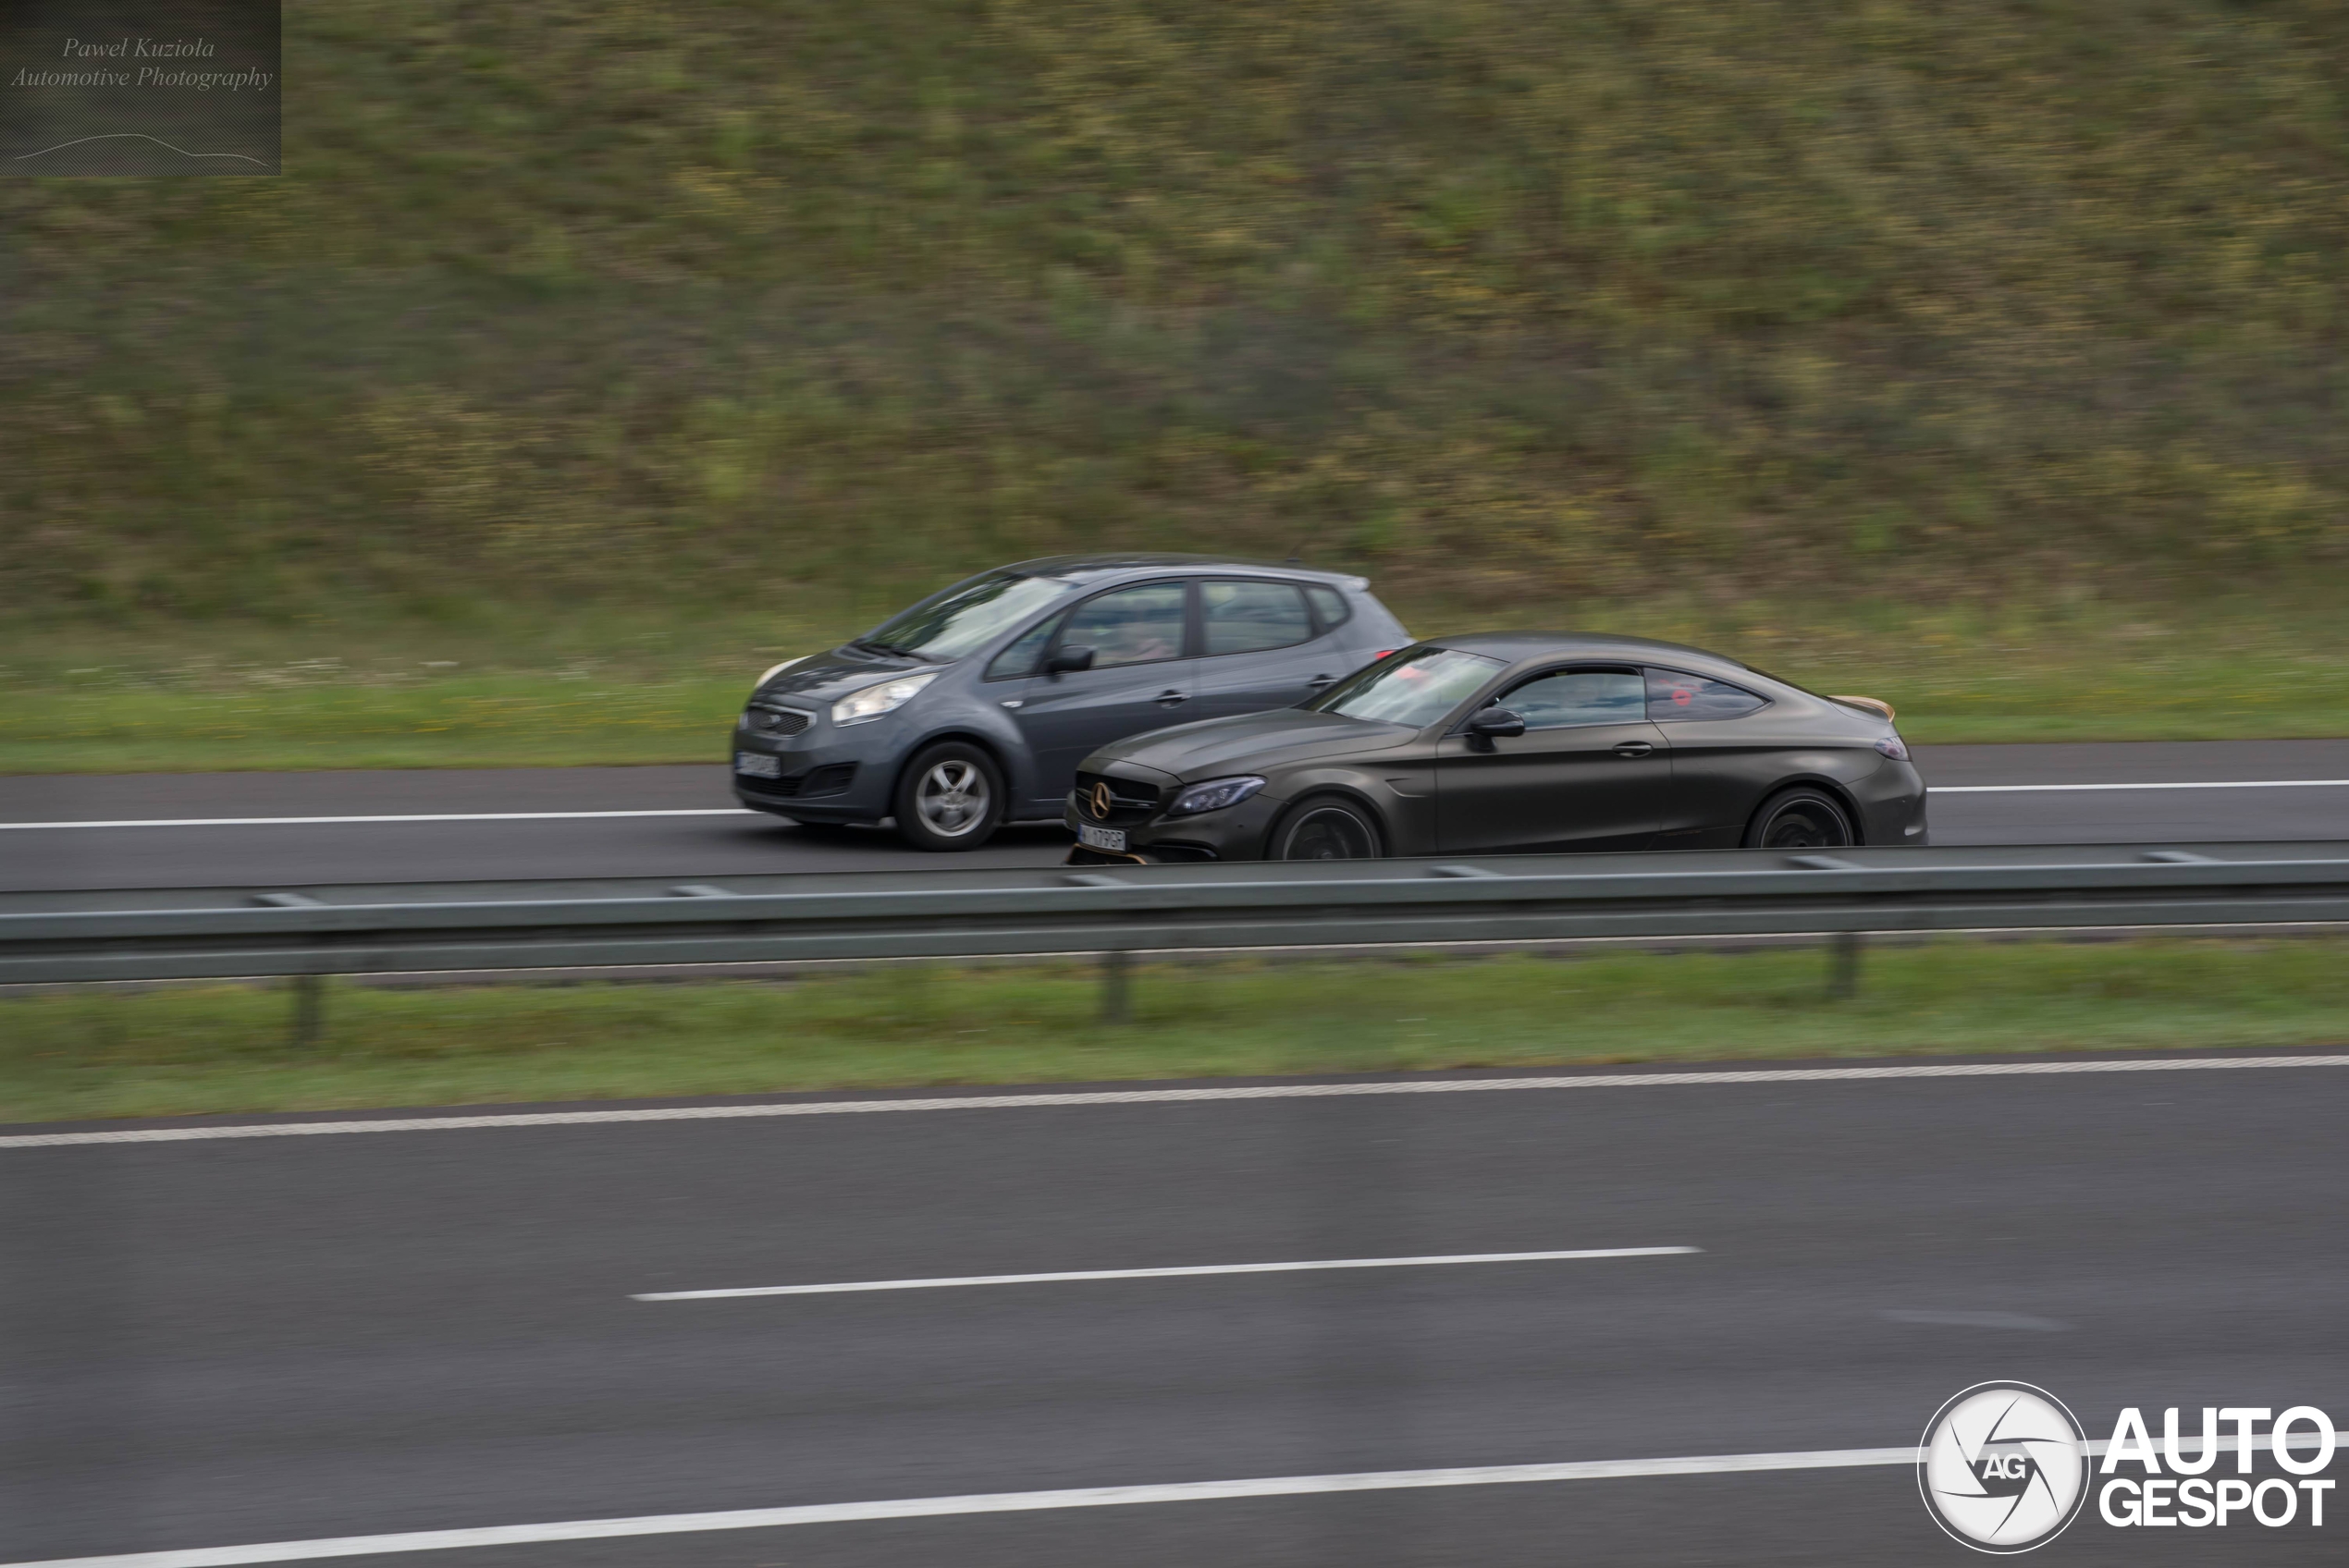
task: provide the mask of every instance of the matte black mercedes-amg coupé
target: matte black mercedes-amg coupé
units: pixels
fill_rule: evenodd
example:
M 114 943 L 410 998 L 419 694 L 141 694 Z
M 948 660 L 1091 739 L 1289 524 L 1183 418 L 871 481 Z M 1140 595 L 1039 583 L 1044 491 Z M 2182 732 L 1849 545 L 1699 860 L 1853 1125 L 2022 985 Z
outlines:
M 1817 695 L 1726 657 L 1655 641 L 1569 633 L 1506 632 L 1436 639 L 1392 653 L 1299 706 L 1155 729 L 1097 749 L 1079 765 L 1065 819 L 1079 839 L 1072 862 L 1330 859 L 1451 853 L 1922 844 L 1926 841 L 1925 787 L 1881 701 Z

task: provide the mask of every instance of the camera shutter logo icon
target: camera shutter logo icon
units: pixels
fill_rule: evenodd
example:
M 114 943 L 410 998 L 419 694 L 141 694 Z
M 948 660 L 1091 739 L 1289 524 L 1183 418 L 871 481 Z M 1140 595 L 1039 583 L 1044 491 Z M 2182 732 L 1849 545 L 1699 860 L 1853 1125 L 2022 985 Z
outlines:
M 1971 1549 L 1996 1554 L 2020 1553 L 2046 1544 L 2070 1525 L 2082 1508 L 2091 1480 L 2083 1431 L 2070 1411 L 2051 1394 L 2032 1385 L 1998 1382 L 1977 1385 L 1954 1396 L 1932 1417 L 1920 1446 L 1918 1485 L 1928 1511 L 1943 1531 Z

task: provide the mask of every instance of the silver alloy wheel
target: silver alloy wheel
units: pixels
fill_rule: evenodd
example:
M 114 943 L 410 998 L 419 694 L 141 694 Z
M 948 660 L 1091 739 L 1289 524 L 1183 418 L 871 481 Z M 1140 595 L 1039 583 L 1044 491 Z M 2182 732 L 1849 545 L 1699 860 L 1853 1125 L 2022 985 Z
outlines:
M 975 830 L 986 821 L 990 803 L 988 778 L 975 763 L 965 759 L 951 757 L 938 762 L 924 774 L 915 792 L 915 805 L 924 826 L 943 839 L 959 838 Z

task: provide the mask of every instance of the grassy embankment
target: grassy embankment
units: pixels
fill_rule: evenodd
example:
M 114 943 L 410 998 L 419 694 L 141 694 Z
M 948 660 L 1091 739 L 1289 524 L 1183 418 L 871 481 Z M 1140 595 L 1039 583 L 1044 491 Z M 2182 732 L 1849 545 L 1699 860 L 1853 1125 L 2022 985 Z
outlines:
M 853 620 L 732 619 L 681 628 L 657 622 L 545 624 L 521 646 L 493 634 L 391 628 L 375 637 L 240 629 L 188 643 L 175 659 L 151 643 L 125 651 L 88 637 L 64 638 L 0 673 L 0 772 L 128 772 L 293 767 L 557 766 L 719 761 L 732 717 L 756 668 L 861 630 Z M 2305 599 L 2208 612 L 2172 607 L 2162 620 L 2098 604 L 2060 613 L 1922 612 L 1888 605 L 1855 609 L 1839 624 L 1811 625 L 1748 605 L 1712 614 L 1634 605 L 1586 610 L 1583 625 L 1711 645 L 1817 690 L 1877 694 L 1898 704 L 1903 733 L 1919 741 L 2255 738 L 2349 734 L 2349 615 Z M 1463 619 L 1412 615 L 1415 627 L 1549 623 L 1533 605 Z
M 1667 1060 L 2349 1044 L 2349 950 L 2338 939 L 1996 945 L 1956 940 L 1869 952 L 1856 1000 L 1824 1001 L 1822 955 L 1790 949 L 1738 953 L 1144 966 L 1136 970 L 1130 1025 L 1098 1023 L 1099 977 L 1088 965 L 987 970 L 898 969 L 793 983 L 787 1008 L 769 983 L 392 991 L 338 986 L 327 996 L 326 1042 L 304 1051 L 289 1044 L 287 993 L 253 986 L 0 998 L 0 1120 L 18 1121 L 771 1092 L 864 1086 L 1058 1082 Z
M 1586 7 L 1433 0 L 1184 11 L 1131 0 L 911 1 L 894 7 L 360 0 L 289 13 L 287 178 L 6 181 L 0 194 L 0 768 L 31 769 L 701 758 L 762 649 L 837 634 L 943 578 L 997 560 L 1113 544 L 1307 557 L 1367 571 L 1419 627 L 1578 621 L 1681 635 L 1839 690 L 1881 691 L 1915 714 L 1918 738 L 2340 733 L 2349 720 L 2349 12 L 2321 0 L 1966 0 Z

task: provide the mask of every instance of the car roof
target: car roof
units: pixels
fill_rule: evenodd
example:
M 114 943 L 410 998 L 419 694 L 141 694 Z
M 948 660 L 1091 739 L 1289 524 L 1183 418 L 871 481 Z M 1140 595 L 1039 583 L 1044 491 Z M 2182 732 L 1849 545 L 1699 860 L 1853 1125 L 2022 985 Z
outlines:
M 1237 570 L 1290 577 L 1344 586 L 1367 587 L 1367 582 L 1354 573 L 1316 569 L 1295 563 L 1273 563 L 1236 557 L 1182 553 L 1138 551 L 1062 556 L 1032 559 L 1005 566 L 999 570 L 1025 576 L 1052 577 L 1078 582 L 1138 572 L 1168 572 L 1183 576 L 1216 570 Z
M 1619 660 L 1626 663 L 1705 661 L 1740 670 L 1752 668 L 1730 656 L 1686 645 L 1642 638 L 1580 631 L 1489 631 L 1423 639 L 1430 645 L 1478 654 L 1513 663 L 1530 659 L 1558 656 Z

